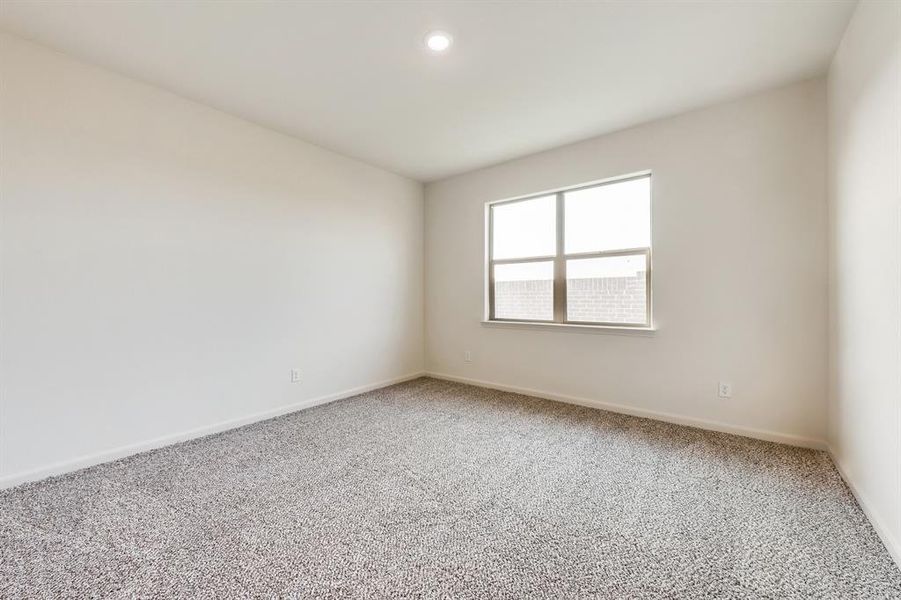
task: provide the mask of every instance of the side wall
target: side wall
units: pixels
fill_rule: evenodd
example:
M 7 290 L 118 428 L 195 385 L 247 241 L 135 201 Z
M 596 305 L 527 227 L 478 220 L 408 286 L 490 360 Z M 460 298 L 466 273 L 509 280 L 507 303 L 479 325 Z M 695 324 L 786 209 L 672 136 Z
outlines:
M 0 37 L 0 195 L 1 307 L 0 484 L 6 485 L 254 419 L 422 371 L 423 187 L 418 183 L 254 125 L 190 101 L 9 36 Z M 290 369 L 301 369 L 302 382 L 291 384 Z
M 897 561 L 901 566 L 901 2 L 862 1 L 858 6 L 831 67 L 828 78 L 830 251 L 830 362 L 829 441 L 833 457 Z
M 426 261 L 427 369 L 434 374 L 527 390 L 579 402 L 614 405 L 616 409 L 801 444 L 822 445 L 826 426 L 826 317 L 825 81 L 813 80 L 563 147 L 427 185 L 426 190 Z M 484 303 L 484 206 L 486 202 L 651 169 L 653 173 L 653 285 L 655 333 L 619 335 L 481 325 Z M 717 380 L 732 382 L 735 391 L 732 400 L 717 399 Z M 472 353 L 472 363 L 463 362 L 466 350 Z

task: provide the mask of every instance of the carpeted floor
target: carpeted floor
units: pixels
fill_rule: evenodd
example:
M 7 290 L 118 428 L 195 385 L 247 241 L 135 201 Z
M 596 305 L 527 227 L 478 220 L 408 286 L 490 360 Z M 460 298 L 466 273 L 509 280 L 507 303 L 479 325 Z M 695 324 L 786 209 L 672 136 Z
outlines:
M 147 597 L 564 598 L 901 598 L 901 575 L 826 455 L 821 453 L 424 378 L 335 403 L 0 493 L 0 595 L 4 598 Z

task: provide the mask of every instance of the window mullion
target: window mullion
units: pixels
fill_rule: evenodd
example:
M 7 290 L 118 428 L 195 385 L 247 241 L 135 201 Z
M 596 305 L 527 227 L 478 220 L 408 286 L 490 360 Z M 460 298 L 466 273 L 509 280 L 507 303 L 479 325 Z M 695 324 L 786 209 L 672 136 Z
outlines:
M 558 323 L 564 323 L 566 319 L 566 281 L 564 252 L 565 248 L 565 232 L 564 193 L 559 191 L 556 195 L 556 252 L 554 260 L 554 282 L 553 289 L 554 321 Z

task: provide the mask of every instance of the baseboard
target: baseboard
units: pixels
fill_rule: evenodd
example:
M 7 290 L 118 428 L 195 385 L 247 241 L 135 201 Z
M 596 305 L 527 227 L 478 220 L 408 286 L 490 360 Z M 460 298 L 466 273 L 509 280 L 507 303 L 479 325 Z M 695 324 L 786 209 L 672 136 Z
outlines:
M 825 450 L 827 445 L 824 441 L 795 435 L 737 426 L 715 421 L 699 419 L 675 414 L 638 408 L 591 399 L 560 394 L 546 391 L 479 380 L 428 371 L 425 376 L 493 389 L 517 393 L 560 402 L 593 408 L 708 430 L 738 435 L 767 441 L 820 450 Z
M 353 396 L 424 376 L 425 372 L 416 372 L 395 378 L 346 390 L 339 392 L 260 412 L 251 415 L 156 438 L 138 443 L 120 447 L 66 461 L 56 463 L 30 471 L 13 474 L 0 478 L 0 489 L 10 488 L 21 484 L 71 472 L 120 459 L 132 455 L 225 431 Z
M 837 457 L 832 448 L 827 445 L 827 450 L 838 472 L 849 488 L 866 516 L 896 564 L 901 570 L 901 540 L 894 537 L 882 518 L 872 509 L 872 504 L 856 485 L 848 470 Z

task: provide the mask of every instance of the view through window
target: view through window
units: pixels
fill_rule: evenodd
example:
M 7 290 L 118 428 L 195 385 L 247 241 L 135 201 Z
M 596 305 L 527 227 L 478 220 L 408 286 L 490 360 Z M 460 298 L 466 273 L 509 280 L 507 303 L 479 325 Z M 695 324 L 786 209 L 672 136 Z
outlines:
M 651 323 L 650 298 L 650 203 L 650 174 L 646 174 L 522 199 L 489 204 L 489 319 L 497 321 L 525 321 L 637 327 L 648 327 Z

